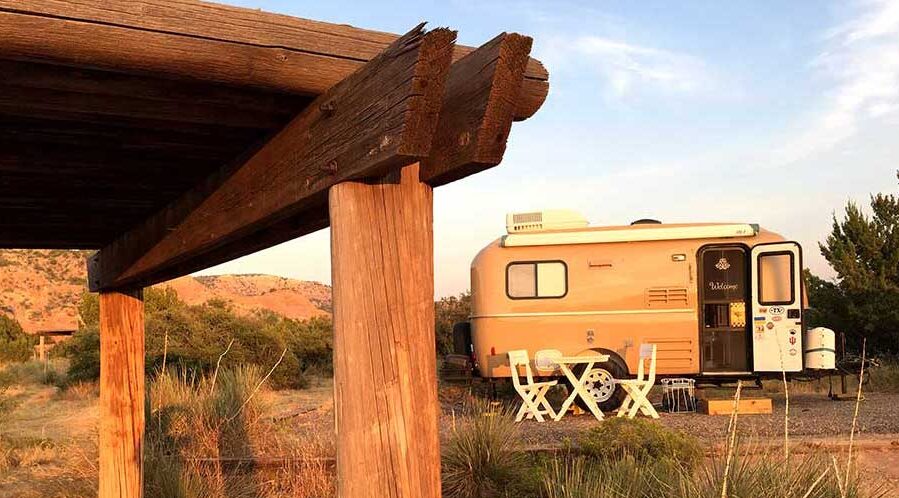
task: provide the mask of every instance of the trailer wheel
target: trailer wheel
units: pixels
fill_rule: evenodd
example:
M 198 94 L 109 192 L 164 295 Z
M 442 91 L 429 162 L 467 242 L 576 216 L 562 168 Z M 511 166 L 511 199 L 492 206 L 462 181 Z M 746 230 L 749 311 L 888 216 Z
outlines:
M 616 354 L 610 354 L 610 360 L 606 362 L 595 365 L 589 373 L 586 385 L 588 391 L 592 394 L 602 412 L 609 412 L 619 409 L 626 395 L 621 387 L 613 381 L 617 379 L 623 379 L 627 377 L 627 368 Z M 584 410 L 588 409 L 586 405 L 581 398 L 577 397 L 574 402 Z M 579 378 L 584 372 L 584 366 L 580 366 L 573 371 Z M 572 387 L 566 377 L 565 381 L 570 391 Z

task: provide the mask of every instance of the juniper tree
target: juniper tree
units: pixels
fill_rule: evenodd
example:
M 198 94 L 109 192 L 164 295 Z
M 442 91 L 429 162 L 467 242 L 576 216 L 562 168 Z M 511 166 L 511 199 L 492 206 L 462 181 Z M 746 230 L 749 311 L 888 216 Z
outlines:
M 819 244 L 821 252 L 837 275 L 837 282 L 832 285 L 814 278 L 810 282 L 811 297 L 821 297 L 824 303 L 812 303 L 817 307 L 828 306 L 827 314 L 840 323 L 834 325 L 845 327 L 845 332 L 852 343 L 859 343 L 862 336 L 867 336 L 869 342 L 883 352 L 899 353 L 899 198 L 892 194 L 879 193 L 871 196 L 871 216 L 867 215 L 856 203 L 849 202 L 845 209 L 843 219 L 839 219 L 834 215 L 832 232 L 823 244 Z

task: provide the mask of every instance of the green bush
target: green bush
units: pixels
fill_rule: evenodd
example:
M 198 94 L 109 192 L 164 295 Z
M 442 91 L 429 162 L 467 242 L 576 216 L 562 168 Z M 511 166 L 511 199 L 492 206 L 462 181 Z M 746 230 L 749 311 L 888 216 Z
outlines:
M 617 460 L 627 457 L 632 457 L 639 461 L 651 461 L 668 460 L 686 469 L 692 469 L 699 463 L 703 456 L 702 448 L 696 439 L 682 432 L 670 429 L 653 421 L 639 418 L 631 419 L 614 417 L 607 419 L 602 423 L 588 430 L 579 440 L 579 446 L 581 453 L 592 458 L 602 460 Z
M 33 336 L 26 334 L 19 323 L 13 318 L 0 314 L 0 361 L 11 362 L 9 361 L 19 362 L 28 360 L 33 357 L 36 340 Z
M 214 371 L 222 353 L 221 366 L 225 368 L 241 365 L 255 365 L 267 372 L 277 363 L 283 352 L 287 351 L 270 378 L 271 385 L 276 388 L 302 388 L 307 386 L 307 373 L 329 374 L 331 370 L 332 338 L 331 320 L 327 318 L 315 318 L 308 320 L 292 320 L 268 311 L 258 311 L 246 316 L 237 314 L 227 301 L 213 300 L 201 305 L 192 306 L 181 301 L 173 289 L 145 289 L 146 368 L 149 373 L 162 368 L 164 361 L 167 368 L 176 367 L 198 374 Z M 72 382 L 96 380 L 99 375 L 99 305 L 96 295 L 85 294 L 80 309 L 84 326 L 63 346 L 65 354 L 71 361 L 68 379 Z

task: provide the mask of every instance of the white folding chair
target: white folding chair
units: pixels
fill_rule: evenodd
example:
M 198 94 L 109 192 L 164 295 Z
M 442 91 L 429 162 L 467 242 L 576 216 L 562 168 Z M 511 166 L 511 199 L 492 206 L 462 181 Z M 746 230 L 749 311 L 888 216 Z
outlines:
M 555 418 L 555 413 L 545 397 L 550 387 L 555 386 L 558 381 L 535 382 L 533 376 L 527 350 L 513 350 L 508 353 L 514 388 L 523 401 L 514 421 L 519 422 L 525 417 L 534 418 L 539 422 L 544 422 L 543 415 L 547 415 L 551 418 Z M 519 367 L 524 367 L 526 383 L 522 383 L 519 374 Z
M 617 413 L 619 417 L 626 415 L 633 419 L 638 411 L 651 418 L 659 418 L 659 415 L 647 397 L 655 382 L 656 372 L 656 356 L 657 348 L 655 344 L 645 344 L 640 346 L 638 370 L 636 379 L 620 380 L 616 382 L 623 388 L 627 395 Z M 649 361 L 648 376 L 644 377 L 645 368 L 644 364 L 647 359 Z

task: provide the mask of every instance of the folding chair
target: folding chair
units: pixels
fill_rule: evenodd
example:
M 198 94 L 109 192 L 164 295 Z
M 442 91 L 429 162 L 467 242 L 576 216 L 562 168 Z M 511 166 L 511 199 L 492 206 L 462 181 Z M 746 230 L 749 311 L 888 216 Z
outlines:
M 656 372 L 656 354 L 657 348 L 655 344 L 645 344 L 640 347 L 637 379 L 621 380 L 616 381 L 624 390 L 628 394 L 618 411 L 617 416 L 621 417 L 627 414 L 628 418 L 634 418 L 638 411 L 651 418 L 659 418 L 659 415 L 647 397 L 655 382 Z M 649 359 L 649 371 L 648 376 L 644 378 L 644 362 Z
M 551 418 L 555 418 L 555 413 L 545 397 L 549 388 L 556 385 L 558 381 L 534 382 L 527 350 L 513 350 L 508 353 L 514 388 L 523 401 L 514 421 L 519 422 L 525 417 L 534 418 L 539 422 L 544 422 L 543 415 L 547 415 Z M 522 384 L 519 374 L 519 367 L 524 367 L 526 384 Z

